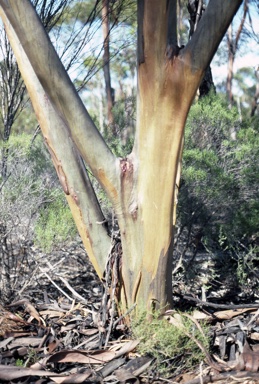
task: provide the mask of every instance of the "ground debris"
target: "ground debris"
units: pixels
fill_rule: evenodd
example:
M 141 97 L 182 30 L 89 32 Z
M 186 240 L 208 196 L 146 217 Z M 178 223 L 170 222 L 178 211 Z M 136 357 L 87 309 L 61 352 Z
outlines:
M 222 302 L 204 302 L 195 296 L 185 295 L 185 303 L 189 301 L 189 308 L 184 304 L 184 309 L 197 308 L 191 313 L 184 314 L 192 319 L 194 327 L 199 327 L 199 322 L 206 322 L 210 329 L 211 349 L 205 351 L 206 361 L 188 371 L 182 362 L 185 356 L 180 355 L 169 374 L 165 377 L 158 371 L 155 359 L 150 356 L 141 356 L 135 351 L 139 341 L 130 339 L 127 327 L 123 325 L 123 316 L 119 317 L 114 308 L 113 296 L 119 259 L 120 249 L 115 242 L 114 255 L 110 255 L 104 280 L 101 284 L 90 264 L 86 262 L 84 251 L 76 246 L 69 250 L 56 251 L 47 258 L 35 250 L 37 257 L 35 267 L 39 273 L 34 273 L 28 285 L 17 294 L 17 298 L 9 305 L 0 306 L 0 382 L 18 383 L 22 382 L 43 384 L 54 383 L 181 383 L 243 383 L 250 384 L 259 382 L 259 303 L 234 305 Z M 169 323 L 173 326 L 182 326 L 175 310 L 167 314 Z M 168 359 L 168 365 L 172 364 L 172 360 Z

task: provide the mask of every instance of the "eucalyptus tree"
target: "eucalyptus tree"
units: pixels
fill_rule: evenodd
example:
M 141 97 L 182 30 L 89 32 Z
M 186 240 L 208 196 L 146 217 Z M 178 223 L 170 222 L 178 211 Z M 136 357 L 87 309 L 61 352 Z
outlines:
M 137 56 L 138 81 L 137 100 L 137 116 L 135 140 L 132 152 L 124 158 L 116 158 L 105 142 L 85 108 L 52 45 L 31 3 L 27 0 L 0 0 L 1 14 L 5 27 L 48 147 L 79 231 L 90 259 L 98 274 L 102 279 L 108 258 L 117 283 L 117 297 L 124 309 L 136 303 L 143 306 L 162 308 L 172 305 L 172 282 L 171 263 L 176 209 L 185 122 L 191 105 L 203 76 L 236 12 L 243 0 L 211 0 L 186 47 L 177 46 L 177 0 L 138 0 L 138 33 Z M 120 237 L 112 237 L 112 244 L 106 221 L 90 182 L 85 164 L 103 187 L 115 210 L 120 230 Z

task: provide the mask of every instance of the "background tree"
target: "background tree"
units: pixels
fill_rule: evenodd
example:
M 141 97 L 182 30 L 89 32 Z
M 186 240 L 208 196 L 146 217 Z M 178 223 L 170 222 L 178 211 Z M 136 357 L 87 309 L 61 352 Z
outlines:
M 244 67 L 237 70 L 233 78 L 233 81 L 237 89 L 237 93 L 236 98 L 239 103 L 240 109 L 241 119 L 246 114 L 252 117 L 256 114 L 257 110 L 259 94 L 259 88 L 258 67 Z
M 101 131 L 111 137 L 119 133 L 118 126 L 114 126 L 115 88 L 118 82 L 120 83 L 119 94 L 117 100 L 121 101 L 121 91 L 123 75 L 123 67 L 125 70 L 129 56 L 126 51 L 131 52 L 131 47 L 133 38 L 130 29 L 135 28 L 136 20 L 136 2 L 131 0 L 123 1 L 97 1 L 90 0 L 80 3 L 75 3 L 72 8 L 72 15 L 75 15 L 83 25 L 88 19 L 90 14 L 95 13 L 95 21 L 96 29 L 98 28 L 103 32 L 97 38 L 98 42 L 92 48 L 90 52 L 86 52 L 85 63 L 85 68 L 88 75 L 85 82 L 79 86 L 83 88 L 87 81 L 87 89 L 93 88 L 94 92 L 96 87 L 92 86 L 93 81 L 96 85 L 96 75 L 99 70 L 102 70 L 104 77 L 105 91 L 100 103 L 101 109 L 105 110 L 104 116 L 102 116 L 100 125 Z M 134 75 L 136 66 L 134 53 Z M 112 78 L 115 85 L 112 88 Z M 99 45 L 99 40 L 102 41 Z M 103 123 L 105 121 L 105 128 Z M 78 82 L 80 84 L 80 78 Z
M 254 95 L 251 109 L 251 113 L 250 113 L 252 117 L 254 116 L 256 112 L 258 107 L 259 93 L 259 66 L 256 68 L 255 69 L 256 84 L 255 86 Z
M 178 178 L 184 127 L 188 112 L 201 80 L 220 42 L 242 0 L 211 0 L 191 39 L 182 50 L 177 45 L 176 1 L 138 0 L 138 70 L 137 125 L 133 151 L 123 159 L 115 158 L 102 138 L 77 94 L 30 2 L 11 0 L 7 3 L 0 0 L 2 17 L 16 57 L 57 172 L 88 254 L 98 274 L 102 278 L 109 253 L 113 258 L 108 259 L 118 267 L 118 299 L 122 304 L 122 308 L 130 307 L 135 303 L 142 305 L 164 308 L 172 303 L 172 277 L 171 268 L 176 198 L 176 182 Z M 113 239 L 112 254 L 110 250 L 110 239 L 105 220 L 85 169 L 84 162 L 90 167 L 92 173 L 102 185 L 113 205 L 119 224 L 121 238 Z
M 103 60 L 104 62 L 103 67 L 105 83 L 106 93 L 107 97 L 108 113 L 108 121 L 110 126 L 113 127 L 114 123 L 113 111 L 112 111 L 114 104 L 114 90 L 111 85 L 110 66 L 110 50 L 109 43 L 110 25 L 109 20 L 110 16 L 110 12 L 109 10 L 110 4 L 109 0 L 102 0 L 102 23 L 103 33 L 104 47 Z
M 227 82 L 226 86 L 227 90 L 227 96 L 229 101 L 229 105 L 232 106 L 233 104 L 233 94 L 232 90 L 233 74 L 233 70 L 234 62 L 238 48 L 239 43 L 244 27 L 245 22 L 248 12 L 248 7 L 249 1 L 245 0 L 243 4 L 243 11 L 242 16 L 240 22 L 236 31 L 236 33 L 233 32 L 233 27 L 232 22 L 230 25 L 228 29 L 227 36 L 228 58 L 228 67 Z

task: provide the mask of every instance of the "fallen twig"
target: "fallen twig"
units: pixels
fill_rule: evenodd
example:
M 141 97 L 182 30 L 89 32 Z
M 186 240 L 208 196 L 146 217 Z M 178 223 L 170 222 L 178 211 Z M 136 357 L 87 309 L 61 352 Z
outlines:
M 49 280 L 60 292 L 72 302 L 75 300 L 72 298 L 57 285 L 46 272 L 45 273 L 41 267 L 39 267 L 42 272 Z
M 244 372 L 230 371 L 232 372 L 227 372 L 216 375 L 210 375 L 203 377 L 203 384 L 207 384 L 212 383 L 219 381 L 226 380 L 230 378 L 237 379 L 243 379 L 241 380 L 248 379 L 254 379 L 258 380 L 259 378 L 259 372 Z M 200 376 L 197 378 L 189 381 L 184 384 L 200 384 L 201 380 Z
M 215 308 L 226 309 L 234 309 L 251 308 L 251 309 L 255 308 L 259 308 L 259 303 L 247 304 L 239 304 L 235 305 L 231 304 L 217 304 L 203 301 L 197 298 L 191 297 L 193 296 L 184 295 L 183 298 L 184 299 L 188 301 L 192 301 L 198 304 L 196 305 L 198 306 L 202 306 Z
M 62 277 L 58 274 L 56 276 L 63 282 L 73 295 L 76 298 L 81 302 L 85 304 L 88 304 L 88 300 L 87 300 L 75 291 L 68 282 L 67 280 Z

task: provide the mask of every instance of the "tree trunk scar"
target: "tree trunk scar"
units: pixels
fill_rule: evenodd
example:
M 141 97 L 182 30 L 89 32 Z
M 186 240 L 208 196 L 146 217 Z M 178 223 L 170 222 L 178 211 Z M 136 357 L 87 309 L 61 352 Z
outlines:
M 136 204 L 135 202 L 131 204 L 129 208 L 129 211 L 133 219 L 133 220 L 137 220 L 138 214 L 138 207 L 137 202 Z
M 123 159 L 120 160 L 121 173 L 122 177 L 124 177 L 131 176 L 133 172 L 133 165 L 130 161 L 129 162 L 127 158 Z
M 79 199 L 77 194 L 73 188 L 70 188 L 69 194 L 70 194 L 77 206 L 79 206 Z
M 172 60 L 179 55 L 180 51 L 180 50 L 184 48 L 184 46 L 178 47 L 180 46 L 176 45 L 168 44 L 166 50 L 166 56 L 168 60 Z
M 45 142 L 52 159 L 54 165 L 59 179 L 62 187 L 66 195 L 68 195 L 70 194 L 67 182 L 67 179 L 62 166 L 61 162 L 57 157 L 54 151 L 51 147 L 49 143 L 47 138 L 45 136 Z

